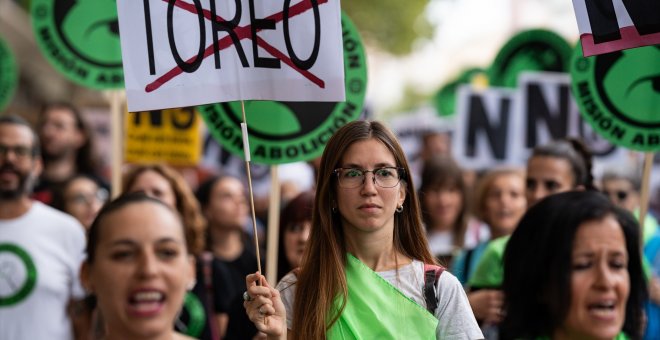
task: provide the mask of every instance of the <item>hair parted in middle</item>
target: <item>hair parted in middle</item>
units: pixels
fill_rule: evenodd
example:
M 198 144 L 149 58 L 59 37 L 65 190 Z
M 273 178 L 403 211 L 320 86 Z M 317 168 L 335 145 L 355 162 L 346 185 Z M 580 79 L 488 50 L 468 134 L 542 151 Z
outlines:
M 414 189 L 409 165 L 402 149 L 394 134 L 382 123 L 375 121 L 355 121 L 347 124 L 336 131 L 326 145 L 321 161 L 313 211 L 313 217 L 310 236 L 298 278 L 293 317 L 292 332 L 295 339 L 324 339 L 327 331 L 337 320 L 346 303 L 347 291 L 346 275 L 344 270 L 347 259 L 347 249 L 340 213 L 332 211 L 337 205 L 337 179 L 333 172 L 337 168 L 341 167 L 342 160 L 348 148 L 356 142 L 374 139 L 383 144 L 392 154 L 396 162 L 396 166 L 405 169 L 400 184 L 405 186 L 406 194 L 402 212 L 394 215 L 393 248 L 407 257 L 427 263 L 436 263 L 428 248 L 421 217 L 417 195 Z M 333 308 L 336 297 L 341 303 L 338 309 Z
M 195 255 L 200 255 L 204 251 L 205 243 L 205 238 L 206 222 L 203 216 L 198 202 L 193 192 L 185 180 L 177 171 L 166 165 L 162 164 L 150 164 L 146 165 L 138 165 L 130 169 L 124 176 L 122 182 L 122 192 L 124 193 L 131 189 L 141 174 L 148 171 L 152 171 L 157 173 L 167 180 L 176 198 L 176 209 L 181 215 L 184 224 L 186 237 L 189 251 Z
M 630 281 L 630 294 L 626 303 L 625 320 L 622 331 L 633 339 L 641 339 L 643 305 L 648 296 L 642 267 L 639 225 L 630 213 L 616 206 L 604 195 L 594 190 L 562 192 L 548 196 L 529 208 L 509 240 L 504 256 L 504 269 L 503 290 L 506 297 L 505 306 L 505 317 L 501 325 L 501 336 L 505 339 L 531 339 L 552 335 L 554 331 L 563 325 L 566 320 L 571 300 L 572 249 L 578 229 L 585 222 L 602 220 L 609 216 L 615 217 L 624 235 L 628 257 L 627 269 Z

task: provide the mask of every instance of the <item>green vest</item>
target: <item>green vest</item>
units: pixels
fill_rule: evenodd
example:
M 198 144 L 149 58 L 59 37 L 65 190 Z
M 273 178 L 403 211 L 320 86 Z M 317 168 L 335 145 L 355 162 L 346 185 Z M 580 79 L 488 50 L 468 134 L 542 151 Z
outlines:
M 340 339 L 436 339 L 437 318 L 404 294 L 382 277 L 349 253 L 345 271 L 348 288 L 348 292 L 346 305 L 338 320 L 328 331 L 327 338 L 331 340 Z M 341 298 L 336 298 L 334 308 L 338 309 L 341 304 Z

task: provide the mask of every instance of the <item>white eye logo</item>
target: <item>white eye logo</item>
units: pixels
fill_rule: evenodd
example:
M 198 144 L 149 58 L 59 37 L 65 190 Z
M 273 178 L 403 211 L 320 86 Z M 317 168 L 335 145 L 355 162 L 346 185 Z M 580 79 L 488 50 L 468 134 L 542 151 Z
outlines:
M 32 291 L 36 283 L 37 275 L 36 268 L 32 259 L 28 253 L 22 248 L 14 244 L 5 243 L 0 245 L 0 307 L 9 306 L 16 304 L 25 299 Z

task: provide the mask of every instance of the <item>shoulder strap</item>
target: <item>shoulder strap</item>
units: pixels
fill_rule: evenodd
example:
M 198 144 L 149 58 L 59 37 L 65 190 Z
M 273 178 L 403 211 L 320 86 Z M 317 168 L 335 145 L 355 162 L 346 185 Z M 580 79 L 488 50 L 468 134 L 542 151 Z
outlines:
M 427 310 L 433 315 L 438 306 L 438 298 L 435 292 L 435 288 L 437 285 L 440 276 L 445 269 L 444 267 L 432 264 L 424 264 L 424 296 L 426 303 Z
M 219 331 L 216 323 L 214 303 L 213 285 L 213 281 L 212 264 L 213 256 L 211 252 L 205 251 L 202 255 L 203 266 L 204 282 L 206 293 L 207 300 L 205 304 L 207 311 L 207 321 L 209 324 L 212 340 L 220 339 Z

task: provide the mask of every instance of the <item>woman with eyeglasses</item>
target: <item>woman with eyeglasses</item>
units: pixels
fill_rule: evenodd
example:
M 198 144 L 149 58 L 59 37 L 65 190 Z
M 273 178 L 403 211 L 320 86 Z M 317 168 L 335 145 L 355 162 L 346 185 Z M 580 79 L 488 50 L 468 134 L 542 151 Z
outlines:
M 54 190 L 53 195 L 53 207 L 71 215 L 75 218 L 87 229 L 89 228 L 102 206 L 108 198 L 108 191 L 101 186 L 97 180 L 87 175 L 79 174 L 67 180 Z
M 402 149 L 392 132 L 380 122 L 354 121 L 340 128 L 328 141 L 321 162 L 310 236 L 299 273 L 286 275 L 274 290 L 259 272 L 246 277 L 247 290 L 244 295 L 246 312 L 258 329 L 272 339 L 477 339 L 483 338 L 460 284 L 454 276 L 438 267 L 427 246 L 418 202 L 411 178 L 409 166 Z

